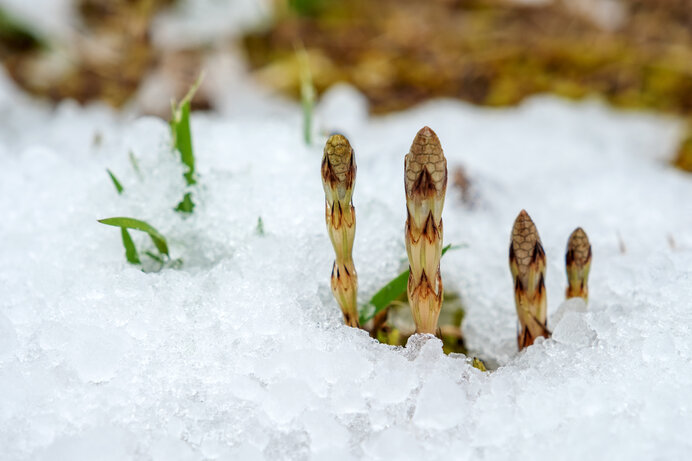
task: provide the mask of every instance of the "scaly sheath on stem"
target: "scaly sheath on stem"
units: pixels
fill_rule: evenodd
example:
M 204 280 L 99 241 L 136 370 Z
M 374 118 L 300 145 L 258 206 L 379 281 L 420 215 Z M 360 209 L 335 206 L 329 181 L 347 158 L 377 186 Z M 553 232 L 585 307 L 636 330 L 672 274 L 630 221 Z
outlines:
M 509 253 L 509 262 L 514 284 L 515 303 L 520 325 L 520 329 L 518 333 L 518 345 L 520 349 L 530 346 L 537 337 L 550 337 L 550 333 L 547 328 L 547 298 L 545 285 L 546 257 L 535 225 L 525 210 L 521 210 L 515 221 L 512 231 Z
M 357 304 L 357 298 L 358 280 L 352 256 L 352 251 L 356 226 L 355 209 L 352 204 L 352 196 L 356 173 L 356 165 L 353 150 L 345 137 L 336 133 L 328 139 L 324 149 L 324 153 L 321 166 L 321 172 L 326 204 L 325 213 L 327 228 L 336 256 L 331 275 L 331 289 L 342 311 L 346 325 L 359 328 Z
M 588 300 L 588 279 L 592 255 L 591 248 L 587 235 L 582 228 L 579 227 L 573 231 L 568 240 L 566 255 L 566 269 L 568 284 L 566 291 L 566 298 L 581 297 L 586 303 Z
M 447 183 L 447 165 L 439 139 L 432 129 L 426 126 L 417 133 L 409 152 L 405 157 L 405 187 L 407 207 L 405 238 L 410 267 L 407 291 L 417 333 L 435 334 L 443 299 L 443 287 L 440 271 L 440 263 L 443 235 L 442 215 Z

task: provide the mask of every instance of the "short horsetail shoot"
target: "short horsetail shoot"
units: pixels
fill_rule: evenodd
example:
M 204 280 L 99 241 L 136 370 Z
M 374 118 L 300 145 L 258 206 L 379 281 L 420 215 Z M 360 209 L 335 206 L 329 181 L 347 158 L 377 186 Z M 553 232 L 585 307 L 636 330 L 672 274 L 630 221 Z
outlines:
M 447 182 L 447 164 L 439 139 L 432 129 L 426 126 L 417 133 L 409 152 L 405 157 L 405 186 L 407 209 L 407 217 L 405 229 L 405 238 L 410 268 L 407 291 L 417 333 L 436 334 L 438 321 L 443 299 L 443 286 L 440 271 L 440 263 L 443 235 L 442 218 Z
M 355 209 L 352 203 L 352 196 L 356 173 L 356 166 L 353 149 L 347 139 L 339 134 L 334 134 L 328 139 L 324 149 L 321 167 L 321 173 L 325 197 L 325 216 L 327 228 L 336 256 L 333 266 L 331 277 L 331 287 L 333 294 L 341 308 L 346 325 L 359 328 L 357 301 L 358 280 L 352 256 L 352 251 L 356 228 Z
M 547 298 L 545 285 L 546 257 L 535 225 L 526 211 L 522 210 L 516 219 L 512 231 L 509 252 L 509 262 L 514 284 L 515 303 L 520 325 L 518 335 L 518 345 L 520 350 L 533 344 L 537 337 L 549 337 L 550 333 L 547 328 Z
M 588 279 L 592 255 L 591 248 L 587 235 L 581 227 L 573 231 L 568 240 L 566 255 L 566 269 L 568 284 L 566 291 L 566 298 L 581 297 L 586 303 L 588 300 Z

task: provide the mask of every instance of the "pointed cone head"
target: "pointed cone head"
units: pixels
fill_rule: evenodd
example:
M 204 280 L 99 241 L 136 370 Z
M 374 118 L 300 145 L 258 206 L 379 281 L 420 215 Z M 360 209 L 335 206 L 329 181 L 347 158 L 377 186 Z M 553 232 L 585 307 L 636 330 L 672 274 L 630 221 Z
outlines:
M 528 214 L 525 210 L 521 210 L 514 223 L 512 231 L 510 247 L 510 260 L 514 259 L 521 279 L 528 273 L 529 267 L 534 257 L 536 248 L 542 248 L 539 235 L 535 225 Z
M 446 160 L 439 139 L 433 130 L 425 125 L 416 135 L 405 160 L 405 184 L 407 196 L 412 197 L 414 193 L 427 195 L 433 193 L 439 196 L 445 193 L 447 181 L 447 169 Z
M 337 134 L 330 136 L 325 145 L 322 163 L 322 177 L 325 187 L 325 193 L 328 187 L 336 189 L 338 197 L 341 201 L 352 189 L 354 184 L 356 172 L 356 168 L 354 152 L 348 140 L 343 135 Z
M 566 264 L 569 265 L 575 264 L 579 267 L 585 266 L 589 261 L 591 257 L 591 247 L 587 235 L 581 227 L 579 227 L 573 231 L 568 240 L 566 255 Z

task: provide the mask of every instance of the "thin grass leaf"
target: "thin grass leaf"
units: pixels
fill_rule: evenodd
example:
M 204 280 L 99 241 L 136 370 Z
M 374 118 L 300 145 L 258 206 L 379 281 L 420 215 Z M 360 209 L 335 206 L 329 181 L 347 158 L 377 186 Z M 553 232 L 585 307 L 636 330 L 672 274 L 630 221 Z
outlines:
M 5 8 L 0 7 L 0 38 L 4 45 L 21 45 L 23 50 L 35 49 L 42 50 L 46 50 L 50 49 L 47 39 L 41 35 L 38 31 L 32 28 L 19 19 L 8 13 Z
M 168 246 L 165 237 L 157 231 L 154 227 L 143 221 L 132 218 L 124 217 L 105 218 L 97 221 L 103 224 L 118 227 L 143 231 L 148 234 L 159 252 L 164 255 L 169 256 Z
M 289 8 L 296 13 L 301 16 L 310 17 L 315 17 L 319 12 L 323 11 L 328 4 L 327 0 L 289 0 L 288 5 Z
M 169 268 L 174 269 L 180 269 L 183 265 L 184 263 L 182 259 L 180 258 L 179 258 L 169 261 L 168 266 Z
M 146 251 L 145 254 L 154 260 L 162 265 L 165 263 L 164 259 L 162 258 L 158 255 L 151 251 Z
M 472 366 L 483 372 L 487 372 L 488 371 L 486 367 L 484 362 L 480 359 L 476 357 L 475 356 L 472 360 Z
M 166 261 L 160 256 L 151 251 L 146 251 L 148 252 L 144 253 L 157 263 L 160 265 L 157 268 L 153 269 L 149 269 L 148 272 L 158 272 L 164 268 L 166 264 Z
M 260 236 L 264 236 L 265 234 L 264 226 L 263 221 L 261 217 L 258 217 L 256 228 L 256 234 Z
M 122 193 L 124 189 L 122 185 L 110 169 L 106 170 L 112 181 L 119 195 L 122 194 Z
M 177 109 L 175 118 L 172 121 L 171 127 L 173 131 L 174 145 L 181 155 L 181 161 L 188 169 L 184 174 L 187 185 L 192 185 L 196 183 L 194 176 L 195 170 L 195 160 L 192 145 L 191 132 L 189 122 L 190 105 L 189 102 L 185 102 Z
M 312 77 L 310 70 L 309 59 L 306 51 L 302 44 L 296 47 L 296 52 L 298 56 L 300 75 L 300 90 L 303 121 L 303 130 L 304 140 L 307 145 L 312 145 L 312 124 L 315 101 L 315 90 Z
M 376 293 L 365 306 L 361 308 L 359 319 L 360 324 L 363 325 L 375 316 L 379 312 L 391 304 L 391 302 L 406 292 L 409 275 L 409 270 L 407 269 L 389 282 Z
M 121 234 L 123 245 L 125 248 L 125 255 L 128 262 L 132 264 L 141 264 L 141 262 L 135 245 L 128 231 L 125 227 L 121 227 Z
M 186 213 L 192 213 L 194 209 L 195 205 L 191 197 L 191 193 L 189 192 L 184 195 L 182 202 L 181 200 L 176 207 L 175 211 Z
M 137 175 L 141 175 L 141 173 L 138 160 L 132 150 L 131 149 L 128 153 L 129 160 L 134 170 L 137 174 Z
M 359 323 L 363 325 L 388 306 L 396 299 L 406 293 L 409 274 L 408 268 L 389 282 L 377 292 L 373 296 L 367 304 L 361 308 L 359 316 Z M 447 251 L 462 248 L 466 245 L 453 245 L 449 244 L 443 248 L 441 254 L 444 255 Z
M 187 185 L 192 185 L 196 183 L 195 176 L 195 159 L 193 149 L 189 117 L 191 108 L 191 101 L 200 85 L 203 79 L 204 75 L 200 73 L 200 76 L 180 102 L 172 107 L 172 115 L 170 124 L 174 147 L 180 152 L 182 163 L 189 169 L 184 175 Z

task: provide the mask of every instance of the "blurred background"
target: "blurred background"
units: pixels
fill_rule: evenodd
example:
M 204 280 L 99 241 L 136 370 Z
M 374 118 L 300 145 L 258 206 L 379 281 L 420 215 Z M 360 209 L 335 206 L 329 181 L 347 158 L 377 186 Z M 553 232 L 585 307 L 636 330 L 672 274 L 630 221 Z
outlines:
M 657 111 L 684 119 L 689 127 L 671 161 L 678 167 L 692 172 L 692 0 L 207 0 L 0 0 L 0 55 L 5 71 L 22 90 L 52 103 L 71 98 L 81 103 L 101 102 L 117 108 L 168 117 L 171 97 L 180 98 L 205 68 L 208 75 L 193 102 L 193 109 L 218 111 L 220 104 L 234 104 L 217 95 L 245 78 L 267 89 L 298 100 L 306 61 L 317 95 L 339 81 L 349 83 L 366 95 L 372 113 L 381 114 L 403 109 L 434 97 L 453 97 L 478 105 L 499 107 L 516 105 L 533 94 L 548 93 L 571 99 L 597 97 L 620 109 Z

